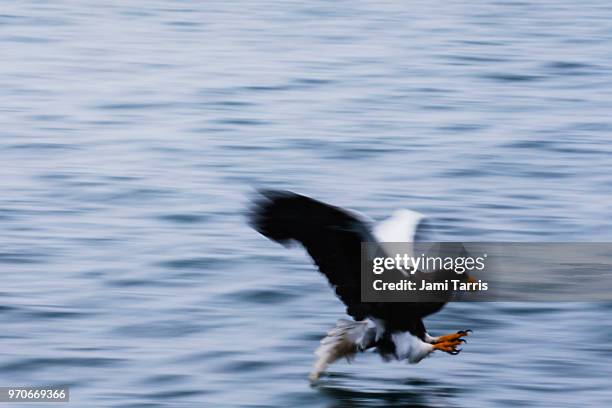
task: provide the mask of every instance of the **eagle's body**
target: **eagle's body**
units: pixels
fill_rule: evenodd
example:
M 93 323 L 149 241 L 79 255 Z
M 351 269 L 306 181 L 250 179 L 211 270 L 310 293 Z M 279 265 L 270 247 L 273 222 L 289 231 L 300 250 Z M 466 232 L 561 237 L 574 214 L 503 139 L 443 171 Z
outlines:
M 407 360 L 412 363 L 417 363 L 436 349 L 456 355 L 460 350 L 456 349 L 469 331 L 461 331 L 447 336 L 433 337 L 427 333 L 422 318 L 440 310 L 446 302 L 406 302 L 402 303 L 384 302 L 362 302 L 360 289 L 361 247 L 362 242 L 410 242 L 418 233 L 422 215 L 406 210 L 397 212 L 395 216 L 373 228 L 358 215 L 304 196 L 286 191 L 262 191 L 251 214 L 251 223 L 256 230 L 270 239 L 285 245 L 295 241 L 301 243 L 333 287 L 337 295 L 346 306 L 346 313 L 355 320 L 340 320 L 322 341 L 316 352 L 318 358 L 309 377 L 315 381 L 329 364 L 341 357 L 351 358 L 357 352 L 374 348 L 386 359 Z

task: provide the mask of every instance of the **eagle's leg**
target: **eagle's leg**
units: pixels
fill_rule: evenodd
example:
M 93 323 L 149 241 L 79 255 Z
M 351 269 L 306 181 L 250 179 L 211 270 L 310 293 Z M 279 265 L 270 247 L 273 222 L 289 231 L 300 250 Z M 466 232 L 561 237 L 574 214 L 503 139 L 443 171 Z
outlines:
M 466 341 L 461 338 L 454 340 L 447 340 L 433 344 L 432 346 L 434 350 L 438 350 L 446 352 L 455 355 L 460 353 L 462 349 L 457 349 L 456 347 Z
M 441 343 L 447 341 L 454 341 L 460 339 L 466 342 L 463 338 L 469 335 L 473 331 L 468 329 L 469 330 L 461 330 L 455 333 L 434 337 L 430 336 L 426 333 L 426 341 L 432 344 Z

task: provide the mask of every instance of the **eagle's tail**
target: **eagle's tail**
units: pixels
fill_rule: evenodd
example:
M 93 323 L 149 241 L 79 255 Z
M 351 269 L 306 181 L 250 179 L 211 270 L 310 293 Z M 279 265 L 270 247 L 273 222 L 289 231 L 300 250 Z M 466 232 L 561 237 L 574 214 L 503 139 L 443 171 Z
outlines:
M 317 381 L 322 373 L 326 370 L 327 366 L 344 356 L 349 362 L 354 358 L 356 353 L 371 347 L 374 342 L 376 331 L 375 326 L 369 321 L 351 321 L 344 319 L 340 319 L 337 323 L 336 327 L 329 331 L 326 336 L 321 340 L 320 345 L 315 352 L 317 358 L 309 375 L 309 379 L 312 383 Z

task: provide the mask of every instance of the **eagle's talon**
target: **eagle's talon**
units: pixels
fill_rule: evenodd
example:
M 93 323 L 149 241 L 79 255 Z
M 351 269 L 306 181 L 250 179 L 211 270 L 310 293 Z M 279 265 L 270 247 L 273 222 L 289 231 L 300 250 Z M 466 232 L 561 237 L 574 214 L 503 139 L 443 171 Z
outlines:
M 451 342 L 459 340 L 466 343 L 468 341 L 462 338 L 465 336 L 468 336 L 471 331 L 472 330 L 462 330 L 452 334 L 444 335 L 437 337 L 433 342 L 433 344 L 436 344 L 449 341 Z
M 453 340 L 449 340 L 438 343 L 433 344 L 433 349 L 443 351 L 452 355 L 455 355 L 457 354 L 462 350 L 460 349 L 455 348 L 463 343 L 462 342 L 461 339 L 457 339 Z

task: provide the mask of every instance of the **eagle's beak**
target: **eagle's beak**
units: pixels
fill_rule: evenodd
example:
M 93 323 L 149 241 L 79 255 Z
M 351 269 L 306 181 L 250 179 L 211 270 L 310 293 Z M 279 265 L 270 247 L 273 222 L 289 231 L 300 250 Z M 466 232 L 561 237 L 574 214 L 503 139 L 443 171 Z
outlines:
M 478 283 L 479 281 L 479 280 L 470 275 L 470 276 L 467 277 L 467 282 L 470 283 Z M 476 288 L 479 286 L 474 285 L 471 287 L 473 288 L 468 291 L 472 292 L 476 292 L 477 290 Z

